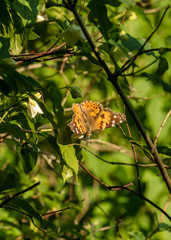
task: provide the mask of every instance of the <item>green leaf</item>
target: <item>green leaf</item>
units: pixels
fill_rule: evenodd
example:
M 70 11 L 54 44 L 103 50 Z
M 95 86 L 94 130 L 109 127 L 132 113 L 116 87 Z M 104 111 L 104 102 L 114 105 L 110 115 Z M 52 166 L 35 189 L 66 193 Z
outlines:
M 14 135 L 16 138 L 20 138 L 22 140 L 28 141 L 26 140 L 28 140 L 26 136 L 24 131 L 18 126 L 15 124 L 5 123 L 1 123 L 0 126 L 0 133 L 5 133 Z
M 122 45 L 126 48 L 131 51 L 135 50 L 137 51 L 141 48 L 142 44 L 141 45 L 140 41 L 128 34 L 126 34 L 127 38 L 127 41 L 121 41 L 121 45 Z
M 9 58 L 10 57 L 9 50 L 10 44 L 10 40 L 11 39 L 7 38 L 0 37 L 0 59 L 3 58 Z
M 23 47 L 23 38 L 21 34 L 13 34 L 10 39 L 10 49 L 14 55 L 17 55 L 22 51 Z
M 1 92 L 6 95 L 8 95 L 11 89 L 9 87 L 5 82 L 6 81 L 0 80 L 0 92 Z
M 14 0 L 12 3 L 12 9 L 16 12 L 21 16 L 23 23 L 24 27 L 25 26 L 29 24 L 32 24 L 36 22 L 37 16 L 38 10 L 37 12 L 37 7 L 39 0 L 30 1 L 26 0 L 18 1 L 19 0 Z
M 171 226 L 166 223 L 162 222 L 164 223 L 159 223 L 158 226 L 160 231 L 162 231 L 170 229 L 171 231 Z
M 43 220 L 39 213 L 29 204 L 26 200 L 19 197 L 12 199 L 11 204 L 12 202 L 12 206 L 14 204 L 17 208 L 22 209 L 32 217 L 36 219 L 42 224 L 43 224 Z
M 168 156 L 171 156 L 171 148 L 170 148 L 166 146 L 157 146 L 157 149 L 160 154 L 164 154 Z
M 136 0 L 119 0 L 123 3 L 124 3 L 126 7 L 130 7 L 135 5 Z
M 113 25 L 109 20 L 108 16 L 107 15 L 107 9 L 104 1 L 104 4 L 98 4 L 98 1 L 94 0 L 91 0 L 88 5 L 87 7 L 90 9 L 89 20 L 91 22 L 97 27 L 98 27 L 102 34 L 105 39 L 108 39 L 108 32 L 113 26 Z
M 131 231 L 133 232 L 129 232 L 129 235 L 131 240 L 145 240 L 146 239 L 143 233 L 138 231 Z
M 145 72 L 141 74 L 141 76 L 146 77 L 150 80 L 152 80 L 156 82 L 156 81 L 160 84 L 161 84 L 163 88 L 166 92 L 170 92 L 171 94 L 171 85 L 170 85 L 163 81 L 160 77 L 153 74 L 150 74 Z
M 39 35 L 38 36 L 35 32 L 31 31 L 30 31 L 28 35 L 28 40 L 34 40 L 40 38 Z
M 59 1 L 57 0 L 49 0 L 48 2 L 47 0 L 46 7 L 47 8 L 51 8 L 49 7 L 57 6 L 57 5 Z
M 61 105 L 62 100 L 62 96 L 59 90 L 54 88 L 51 91 L 52 100 L 53 106 L 53 110 L 56 116 L 58 121 L 57 126 L 58 130 L 59 128 L 61 132 L 62 131 L 64 127 L 65 122 L 64 113 L 63 107 Z
M 41 85 L 31 77 L 30 76 L 26 76 L 22 74 L 20 74 L 16 71 L 14 69 L 11 73 L 11 77 L 13 78 L 17 85 L 19 90 L 24 93 L 28 91 L 34 90 L 38 90 L 42 89 Z
M 11 173 L 6 171 L 6 172 L 0 170 L 0 192 L 1 192 L 8 189 L 14 188 L 16 185 L 16 180 L 15 175 Z
M 99 0 L 101 1 L 97 1 L 96 4 L 101 5 L 106 5 L 104 4 L 109 5 L 114 7 L 118 7 L 121 3 L 119 0 L 114 0 L 116 1 L 110 0 Z
M 166 72 L 164 71 L 167 71 L 169 67 L 168 62 L 166 59 L 167 58 L 161 57 L 159 62 L 157 71 L 157 75 L 161 76 L 162 75 Z
M 28 125 L 32 131 L 33 132 L 29 134 L 32 134 L 34 141 L 37 142 L 38 138 L 37 133 L 35 133 L 35 129 L 36 131 L 35 126 L 31 119 L 28 115 L 23 109 L 22 111 L 26 119 Z
M 66 182 L 66 180 L 70 179 L 73 175 L 73 170 L 72 169 L 68 167 L 68 165 L 63 164 L 62 169 L 62 174 L 61 172 L 64 182 Z
M 14 79 L 12 79 L 14 78 L 9 75 L 11 74 L 1 74 L 2 78 L 4 82 L 8 87 L 9 89 L 15 91 L 13 92 L 18 93 L 18 88 L 16 83 Z M 4 66 L 5 69 L 7 66 Z M 9 69 L 11 68 L 9 67 L 8 67 Z M 1 72 L 1 68 L 0 70 Z
M 69 145 L 63 145 L 58 143 L 62 156 L 68 167 L 72 169 L 76 176 L 77 178 L 78 170 L 78 160 L 76 156 L 76 151 L 74 147 L 75 146 Z M 67 169 L 66 173 L 68 171 Z M 69 173 L 70 175 L 70 172 Z
M 56 140 L 55 137 L 47 133 L 43 132 L 39 132 L 39 135 L 43 137 L 48 141 L 50 145 L 55 151 L 58 155 L 61 155 L 59 147 L 57 143 L 56 144 Z
M 27 174 L 33 170 L 34 166 L 35 166 L 37 161 L 38 153 L 36 149 L 33 145 L 34 144 L 30 145 L 29 146 L 26 142 L 26 144 L 23 144 L 22 146 L 18 144 L 17 147 L 17 152 L 22 163 L 23 167 L 25 173 Z
M 8 26 L 9 26 L 10 20 L 10 15 L 8 10 L 7 9 L 7 3 L 3 0 L 1 0 L 0 7 L 0 34 L 3 33 L 1 34 L 6 35 Z
M 171 45 L 171 35 L 169 36 L 167 36 L 165 41 L 167 41 L 165 42 L 169 45 Z

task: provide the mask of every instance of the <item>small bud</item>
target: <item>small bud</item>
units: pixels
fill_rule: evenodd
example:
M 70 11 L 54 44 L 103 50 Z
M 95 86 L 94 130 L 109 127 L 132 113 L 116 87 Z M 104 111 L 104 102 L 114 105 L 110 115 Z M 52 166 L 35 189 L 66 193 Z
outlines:
M 159 54 L 161 54 L 161 55 L 166 53 L 167 52 L 165 48 L 164 47 L 160 47 L 162 48 L 159 48 Z
M 77 98 L 81 98 L 82 97 L 82 93 L 79 87 L 75 86 L 71 86 L 69 90 L 70 90 L 72 97 L 72 98 L 76 99 Z

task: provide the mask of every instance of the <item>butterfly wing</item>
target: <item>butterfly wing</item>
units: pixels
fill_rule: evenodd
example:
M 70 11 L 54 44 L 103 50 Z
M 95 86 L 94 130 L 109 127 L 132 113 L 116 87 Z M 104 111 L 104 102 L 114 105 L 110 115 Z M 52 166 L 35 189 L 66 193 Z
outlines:
M 86 116 L 86 117 L 88 120 L 91 126 L 95 120 L 100 112 L 103 108 L 103 106 L 99 103 L 92 101 L 86 101 L 82 103 L 81 104 L 80 106 L 82 111 Z
M 75 102 L 72 106 L 72 107 L 74 114 L 72 118 L 72 122 L 71 120 L 69 127 L 70 126 L 71 131 L 77 134 L 85 134 L 86 132 L 86 128 L 84 123 L 84 119 L 83 118 L 81 108 L 80 110 L 80 106 L 79 104 L 75 104 Z
M 125 114 L 121 113 L 114 112 L 114 111 L 108 108 L 103 108 L 94 122 L 93 126 L 92 127 L 92 131 L 99 130 L 103 130 L 107 128 L 113 127 L 120 124 L 126 120 L 126 118 Z

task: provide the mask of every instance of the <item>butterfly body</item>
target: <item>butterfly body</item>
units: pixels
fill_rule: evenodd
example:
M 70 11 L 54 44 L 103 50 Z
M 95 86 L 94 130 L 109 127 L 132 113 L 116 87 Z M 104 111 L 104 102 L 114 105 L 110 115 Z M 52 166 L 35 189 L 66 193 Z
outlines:
M 124 114 L 115 112 L 112 110 L 108 108 L 103 108 L 103 107 L 100 103 L 92 101 L 85 101 L 80 104 L 73 103 L 72 108 L 74 113 L 70 126 L 71 129 L 74 133 L 82 135 L 86 135 L 90 137 L 92 132 L 98 130 L 103 130 L 107 128 L 114 127 L 115 125 L 119 125 L 121 123 L 126 120 L 126 116 Z

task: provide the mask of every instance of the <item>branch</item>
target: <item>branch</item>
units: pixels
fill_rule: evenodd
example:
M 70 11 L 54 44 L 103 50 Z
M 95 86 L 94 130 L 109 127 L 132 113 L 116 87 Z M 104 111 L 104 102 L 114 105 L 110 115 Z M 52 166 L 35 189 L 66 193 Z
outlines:
M 133 183 L 130 183 L 126 185 L 122 186 L 110 186 L 104 183 L 97 178 L 84 167 L 80 161 L 78 161 L 79 165 L 96 181 L 101 185 L 108 189 L 108 190 L 112 191 L 121 190 L 119 189 L 124 189 L 132 193 L 141 199 L 145 200 L 147 202 L 153 206 L 161 212 L 171 221 L 171 216 L 170 216 L 161 208 L 156 204 L 147 198 L 142 195 L 138 193 L 137 193 L 131 189 L 130 189 L 127 187 L 133 185 Z
M 171 182 L 167 172 L 163 165 L 162 161 L 155 146 L 147 134 L 140 120 L 130 102 L 124 93 L 118 82 L 118 76 L 122 73 L 116 69 L 114 74 L 112 74 L 112 73 L 105 62 L 102 58 L 100 53 L 99 53 L 98 49 L 93 42 L 87 30 L 78 13 L 75 7 L 74 9 L 73 7 L 72 11 L 85 36 L 98 60 L 101 65 L 105 71 L 108 77 L 108 79 L 113 85 L 122 99 L 122 100 L 128 109 L 132 116 L 137 126 L 148 146 L 155 159 L 159 169 L 161 173 L 169 191 L 171 194 Z M 163 18 L 168 8 L 167 8 L 160 21 L 160 23 L 156 29 L 157 30 L 160 25 Z M 152 35 L 156 31 L 152 31 L 154 32 L 149 36 L 148 40 L 150 39 Z M 147 40 L 143 45 L 141 50 L 143 49 L 147 42 Z
M 52 215 L 56 214 L 57 213 L 62 212 L 75 207 L 81 204 L 84 200 L 85 199 L 82 200 L 78 203 L 74 204 L 73 206 L 69 206 L 65 208 L 55 211 L 50 212 L 43 214 L 40 215 L 44 218 L 46 218 L 46 216 L 49 217 Z
M 43 232 L 48 232 L 46 230 L 38 226 L 34 223 L 33 217 L 29 214 L 17 208 L 15 208 L 11 206 L 4 206 L 3 208 L 14 210 L 23 214 L 29 217 L 31 220 L 34 226 L 36 227 Z
M 3 201 L 0 205 L 0 208 L 4 206 L 6 204 L 13 199 L 26 192 L 32 189 L 33 188 L 35 188 L 38 184 L 39 186 L 40 182 L 38 182 L 29 187 L 17 193 L 12 196 L 11 196 Z
M 164 125 L 169 117 L 171 113 L 171 109 L 166 116 L 159 129 L 154 141 L 154 145 L 156 146 L 157 145 L 157 141 L 161 131 Z
M 149 36 L 141 47 L 138 52 L 132 59 L 135 61 L 136 59 L 141 53 L 145 46 L 154 34 L 158 29 L 160 26 L 163 20 L 166 13 L 170 7 L 171 6 L 167 6 L 167 7 L 164 12 L 158 24 L 154 30 Z M 132 62 L 131 64 L 129 59 L 122 67 L 123 72 L 124 71 L 128 69 L 132 64 Z M 128 65 L 128 66 L 125 65 L 129 64 Z
M 104 183 L 96 177 L 88 170 L 86 169 L 80 161 L 78 161 L 79 165 L 94 179 L 103 186 L 111 191 L 118 191 L 116 190 L 124 189 L 129 186 L 133 185 L 133 183 L 132 182 L 127 184 L 123 186 L 111 186 Z

